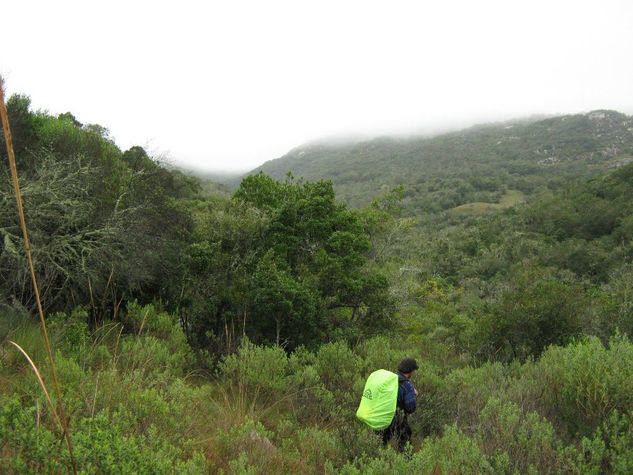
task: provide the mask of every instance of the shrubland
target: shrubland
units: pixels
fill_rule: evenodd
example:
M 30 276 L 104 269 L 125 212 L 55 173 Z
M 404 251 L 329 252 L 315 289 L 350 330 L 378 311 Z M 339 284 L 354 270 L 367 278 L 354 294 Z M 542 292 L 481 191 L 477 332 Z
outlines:
M 549 346 L 538 360 L 484 363 L 479 365 L 448 365 L 428 360 L 419 345 L 404 338 L 396 344 L 381 335 L 352 346 L 343 341 L 327 343 L 312 351 L 300 346 L 290 353 L 279 346 L 257 345 L 244 338 L 234 353 L 220 357 L 213 369 L 201 370 L 178 324 L 168 332 L 149 323 L 138 333 L 128 332 L 124 323 L 112 323 L 90 333 L 84 315 L 57 314 L 50 324 L 56 348 L 55 359 L 70 420 L 71 436 L 77 465 L 81 472 L 141 471 L 203 473 L 211 472 L 352 473 L 417 470 L 424 472 L 556 472 L 587 473 L 620 472 L 631 464 L 630 419 L 633 344 L 624 336 L 615 336 L 605 345 L 597 337 L 587 337 L 562 346 Z M 68 454 L 60 446 L 60 435 L 29 365 L 16 352 L 4 347 L 2 357 L 3 388 L 0 423 L 3 436 L 2 465 L 3 471 L 26 473 L 69 470 Z M 423 364 L 413 380 L 421 392 L 418 411 L 410 419 L 414 432 L 414 444 L 405 455 L 380 446 L 378 438 L 354 416 L 366 375 L 377 367 L 393 368 L 404 355 L 416 357 Z M 32 355 L 37 355 L 42 343 L 37 325 L 25 322 L 10 329 L 11 336 Z M 158 312 L 154 307 L 133 305 L 128 310 L 134 319 Z M 41 367 L 45 380 L 48 375 L 45 365 Z
M 80 124 L 72 115 L 30 111 L 27 96 L 13 96 L 8 103 L 33 251 L 77 471 L 86 473 L 626 473 L 631 471 L 633 351 L 632 332 L 632 164 L 588 178 L 569 175 L 582 166 L 574 157 L 596 161 L 610 134 L 602 128 L 600 140 L 582 134 L 590 119 L 537 122 L 505 134 L 504 153 L 514 160 L 513 170 L 527 166 L 532 156 L 513 142 L 552 145 L 542 153 L 563 156 L 564 172 L 557 178 L 522 174 L 524 197 L 498 206 L 434 207 L 410 213 L 412 204 L 440 196 L 421 194 L 413 200 L 407 185 L 384 190 L 364 207 L 352 208 L 340 201 L 330 180 L 303 181 L 289 174 L 280 180 L 261 173 L 244 178 L 232 195 L 204 193 L 200 182 L 151 158 L 140 146 L 121 152 L 102 126 Z M 6 156 L 2 156 L 0 287 L 0 470 L 9 473 L 72 472 L 71 457 L 63 443 L 63 434 L 31 365 L 10 341 L 28 353 L 55 400 L 9 180 Z M 366 377 L 377 368 L 394 369 L 403 357 L 415 357 L 421 367 L 412 378 L 419 391 L 418 410 L 410 418 L 414 443 L 403 454 L 381 445 L 376 435 L 354 417 Z M 485 128 L 416 145 L 422 152 L 460 149 L 498 139 L 498 132 Z M 488 194 L 463 194 L 473 201 L 500 200 L 510 190 L 498 176 L 484 180 L 484 173 L 470 184 Z M 618 158 L 627 151 L 617 141 Z

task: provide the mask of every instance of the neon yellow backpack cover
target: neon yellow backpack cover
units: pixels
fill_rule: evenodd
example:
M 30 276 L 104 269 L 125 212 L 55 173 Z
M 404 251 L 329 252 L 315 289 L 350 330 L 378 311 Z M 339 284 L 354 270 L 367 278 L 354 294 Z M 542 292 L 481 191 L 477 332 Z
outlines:
M 357 418 L 364 422 L 375 430 L 379 430 L 387 428 L 390 424 L 395 414 L 399 382 L 397 374 L 383 369 L 372 372 L 366 382 L 360 404 L 356 414 Z

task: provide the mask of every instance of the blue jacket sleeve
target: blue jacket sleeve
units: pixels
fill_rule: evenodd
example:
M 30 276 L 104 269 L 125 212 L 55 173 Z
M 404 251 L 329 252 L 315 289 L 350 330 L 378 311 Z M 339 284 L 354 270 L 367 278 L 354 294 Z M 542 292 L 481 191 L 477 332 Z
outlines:
M 400 385 L 399 392 L 399 404 L 402 409 L 407 413 L 413 413 L 416 409 L 416 398 L 413 384 L 409 381 L 405 381 Z

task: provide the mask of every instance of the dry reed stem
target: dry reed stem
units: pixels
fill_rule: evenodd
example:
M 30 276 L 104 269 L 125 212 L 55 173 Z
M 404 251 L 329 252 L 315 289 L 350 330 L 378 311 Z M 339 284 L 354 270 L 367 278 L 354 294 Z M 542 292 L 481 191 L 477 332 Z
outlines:
M 58 421 L 64 420 L 62 426 L 65 440 L 70 456 L 73 473 L 76 475 L 77 471 L 68 429 L 68 423 L 69 419 L 66 416 L 62 401 L 60 385 L 58 380 L 47 330 L 31 253 L 26 223 L 18 177 L 16 163 L 8 117 L 4 96 L 4 80 L 0 75 L 0 114 L 2 122 L 6 146 L 10 165 L 11 173 L 21 226 L 28 263 L 42 329 L 45 344 L 57 395 L 59 407 L 61 413 L 62 419 L 55 413 Z M 39 376 L 39 372 L 35 371 L 42 384 L 43 382 Z M 48 392 L 45 390 L 49 400 Z M 28 355 L 23 352 L 28 359 Z M 45 385 L 41 386 L 45 389 Z
M 57 412 L 54 404 L 51 399 L 45 383 L 36 365 L 25 351 L 16 343 L 10 340 L 8 342 L 16 347 L 23 355 L 27 359 L 37 378 L 39 383 L 43 390 L 50 407 L 57 422 L 61 430 L 64 430 L 64 427 L 59 416 Z
M 95 389 L 94 393 L 93 402 L 91 410 L 91 418 L 94 418 L 96 403 L 98 388 L 99 374 L 101 373 L 97 372 L 95 385 Z
M 140 337 L 147 317 L 149 313 L 150 309 L 148 308 L 145 313 L 142 320 L 141 325 L 138 332 L 137 337 Z

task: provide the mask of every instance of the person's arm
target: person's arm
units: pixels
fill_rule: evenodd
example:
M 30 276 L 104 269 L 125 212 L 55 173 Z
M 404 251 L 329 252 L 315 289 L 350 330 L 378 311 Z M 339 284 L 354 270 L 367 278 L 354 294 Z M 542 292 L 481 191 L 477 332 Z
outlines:
M 416 409 L 416 395 L 417 391 L 415 389 L 413 385 L 409 380 L 403 383 L 404 394 L 403 403 L 403 407 L 406 413 L 413 413 Z

